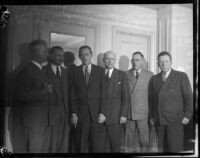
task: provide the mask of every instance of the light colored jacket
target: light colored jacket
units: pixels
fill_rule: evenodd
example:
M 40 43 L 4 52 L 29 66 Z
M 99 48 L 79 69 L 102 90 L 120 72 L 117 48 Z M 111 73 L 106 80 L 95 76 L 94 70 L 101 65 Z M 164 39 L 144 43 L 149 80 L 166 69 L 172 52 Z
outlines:
M 148 119 L 148 92 L 149 82 L 153 74 L 152 72 L 144 69 L 142 69 L 139 75 L 138 81 L 131 69 L 126 72 L 128 79 L 130 90 L 131 99 L 131 103 L 129 115 L 128 119 L 135 120 L 141 120 Z

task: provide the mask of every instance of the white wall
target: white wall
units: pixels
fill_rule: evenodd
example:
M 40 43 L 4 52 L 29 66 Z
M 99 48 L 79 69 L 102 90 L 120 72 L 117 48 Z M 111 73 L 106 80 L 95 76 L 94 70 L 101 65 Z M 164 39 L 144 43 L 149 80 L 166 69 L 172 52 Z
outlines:
M 171 49 L 173 61 L 173 65 L 175 69 L 186 72 L 189 77 L 191 83 L 193 86 L 193 13 L 192 9 L 180 6 L 181 5 L 176 5 L 172 6 L 172 31 L 171 35 L 172 35 L 171 45 Z

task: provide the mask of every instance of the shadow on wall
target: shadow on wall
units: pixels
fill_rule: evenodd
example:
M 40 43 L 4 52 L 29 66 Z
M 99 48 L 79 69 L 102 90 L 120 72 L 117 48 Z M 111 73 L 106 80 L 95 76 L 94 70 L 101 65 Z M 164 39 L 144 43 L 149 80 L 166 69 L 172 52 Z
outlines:
M 119 69 L 123 71 L 127 71 L 129 67 L 129 58 L 127 56 L 123 55 L 122 55 L 119 60 Z
M 142 68 L 148 70 L 148 64 L 145 58 L 142 66 Z
M 97 57 L 97 65 L 103 67 L 104 69 L 104 62 L 103 61 L 104 53 L 100 53 Z
M 25 44 L 21 44 L 18 49 L 17 54 L 19 56 L 18 61 L 19 59 L 18 66 L 11 72 L 7 72 L 7 87 L 8 89 L 7 94 L 8 102 L 7 100 L 8 105 L 7 106 L 11 107 L 11 110 L 8 117 L 8 129 L 10 133 L 11 143 L 12 144 L 13 152 L 15 152 L 22 153 L 26 151 L 25 148 L 25 137 L 24 131 L 22 127 L 22 115 L 21 111 L 22 105 L 20 104 L 19 103 L 17 99 L 17 89 L 18 91 L 17 83 L 18 85 L 17 78 L 18 74 L 23 67 L 30 61 L 30 56 L 28 48 L 29 43 L 23 43 Z

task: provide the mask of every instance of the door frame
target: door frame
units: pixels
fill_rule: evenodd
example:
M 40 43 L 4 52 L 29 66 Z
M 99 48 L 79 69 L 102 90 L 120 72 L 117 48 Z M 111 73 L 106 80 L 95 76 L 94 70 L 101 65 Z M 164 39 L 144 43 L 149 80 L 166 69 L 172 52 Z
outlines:
M 93 51 L 92 63 L 97 64 L 97 56 L 99 52 L 99 29 L 100 29 L 98 24 L 79 23 L 78 21 L 59 22 L 55 23 L 54 21 L 47 21 L 43 19 L 37 18 L 35 18 L 34 21 L 34 26 L 33 35 L 34 39 L 43 39 L 47 41 L 49 47 L 51 43 L 51 41 L 50 40 L 52 32 L 64 34 L 67 34 L 75 36 L 82 36 L 86 37 L 86 41 L 85 44 L 88 45 L 87 40 L 87 36 L 84 30 L 89 30 L 92 32 L 94 32 L 94 43 L 91 47 L 91 45 L 89 45 Z M 69 30 L 62 31 L 60 28 L 65 27 L 70 27 L 73 26 L 83 30 L 83 32 L 84 33 L 80 34 L 75 31 L 75 28 L 73 31 Z M 49 25 L 44 25 L 47 24 Z
M 113 26 L 112 29 L 112 48 L 115 52 L 116 48 L 117 42 L 117 34 L 129 35 L 133 36 L 137 36 L 146 37 L 148 42 L 148 46 L 147 44 L 148 49 L 147 56 L 148 68 L 149 70 L 155 73 L 157 72 L 157 64 L 156 58 L 157 60 L 156 45 L 156 32 L 147 31 L 147 30 L 131 28 L 118 26 Z

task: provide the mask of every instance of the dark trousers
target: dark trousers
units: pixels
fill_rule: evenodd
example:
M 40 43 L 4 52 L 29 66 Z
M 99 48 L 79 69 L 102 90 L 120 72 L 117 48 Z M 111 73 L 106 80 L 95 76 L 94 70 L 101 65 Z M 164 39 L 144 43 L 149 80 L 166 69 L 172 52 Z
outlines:
M 161 152 L 171 152 L 176 153 L 184 150 L 183 147 L 184 147 L 183 143 L 184 133 L 183 125 L 181 124 L 174 124 L 172 125 L 161 125 L 157 127 L 158 135 L 158 151 Z M 165 141 L 167 140 L 168 147 L 169 151 L 165 151 L 167 150 L 163 148 L 164 144 L 164 140 Z M 165 137 L 165 133 L 166 135 L 166 137 Z M 166 138 L 167 138 L 168 139 L 164 139 Z
M 57 115 L 57 116 L 53 125 L 50 126 L 50 152 L 57 153 L 67 153 L 68 151 L 69 135 L 69 131 L 70 129 L 68 117 L 65 112 L 66 111 L 60 111 Z
M 85 153 L 92 152 L 90 153 L 97 152 L 104 152 L 105 144 L 104 138 L 105 132 L 105 126 L 104 124 L 100 124 L 96 122 L 92 121 L 89 114 L 85 115 L 84 114 L 84 118 L 78 118 L 78 123 L 76 128 L 75 129 L 75 152 L 81 153 Z
M 33 128 L 25 128 L 25 135 L 26 149 L 28 153 L 47 153 L 49 152 L 50 134 L 49 136 L 50 128 L 47 126 L 41 126 L 43 127 Z
M 106 125 L 106 131 L 109 144 L 109 151 L 112 152 L 120 152 L 121 143 L 122 131 L 122 125 L 120 124 L 108 124 L 110 125 Z

